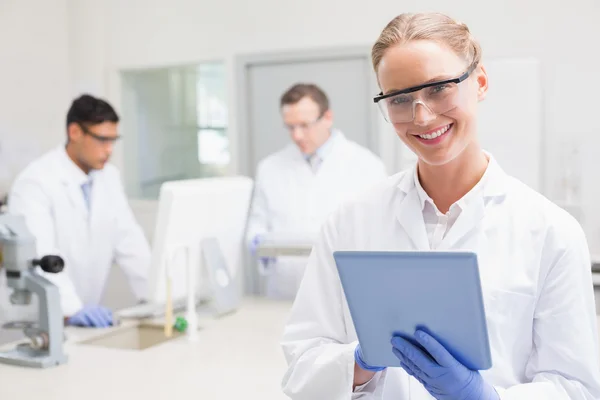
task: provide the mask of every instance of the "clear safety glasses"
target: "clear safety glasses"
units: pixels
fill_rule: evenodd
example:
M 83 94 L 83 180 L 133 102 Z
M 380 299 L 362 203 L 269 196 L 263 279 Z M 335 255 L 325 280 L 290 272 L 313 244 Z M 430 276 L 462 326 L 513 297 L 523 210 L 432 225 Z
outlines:
M 457 78 L 429 83 L 385 94 L 380 94 L 373 99 L 378 106 L 384 117 L 389 123 L 405 123 L 414 121 L 417 103 L 424 107 L 430 112 L 437 115 L 443 114 L 450 111 L 458 106 L 461 100 L 459 84 L 467 79 L 476 67 L 478 63 L 473 63 L 466 72 Z

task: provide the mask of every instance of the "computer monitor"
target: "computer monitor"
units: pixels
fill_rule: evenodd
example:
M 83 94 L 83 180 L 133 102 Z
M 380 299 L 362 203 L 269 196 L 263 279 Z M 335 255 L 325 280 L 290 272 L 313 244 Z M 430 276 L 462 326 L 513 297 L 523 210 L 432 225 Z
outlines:
M 203 261 L 202 243 L 208 244 L 211 251 L 216 247 L 220 248 L 230 276 L 237 282 L 237 290 L 243 290 L 238 283 L 243 275 L 244 249 L 244 232 L 254 183 L 249 177 L 233 177 L 211 178 L 167 182 L 162 185 L 160 192 L 158 212 L 153 241 L 149 301 L 156 304 L 164 304 L 166 299 L 167 275 L 167 267 L 170 268 L 172 300 L 178 301 L 186 298 L 188 290 L 187 275 L 187 262 L 196 267 L 195 293 L 198 301 L 209 295 L 212 290 Z M 211 260 L 215 259 L 213 250 Z M 188 249 L 189 258 L 185 255 Z

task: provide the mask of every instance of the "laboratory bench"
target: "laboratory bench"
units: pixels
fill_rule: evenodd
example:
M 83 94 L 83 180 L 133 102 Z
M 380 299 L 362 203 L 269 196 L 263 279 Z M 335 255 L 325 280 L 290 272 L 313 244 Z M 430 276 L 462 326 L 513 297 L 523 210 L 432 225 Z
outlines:
M 123 321 L 120 326 L 106 329 L 67 328 L 65 350 L 69 358 L 68 363 L 57 367 L 46 369 L 32 369 L 0 364 L 0 399 L 58 399 L 62 400 L 155 399 L 241 399 L 282 400 L 288 398 L 281 392 L 281 382 L 286 366 L 280 346 L 281 334 L 291 306 L 290 302 L 278 302 L 255 298 L 245 299 L 242 307 L 236 313 L 216 319 L 201 318 L 197 341 L 191 343 L 184 335 L 143 350 L 122 349 L 104 346 L 115 336 L 140 324 L 135 321 Z M 13 348 L 13 344 L 0 347 L 1 350 Z M 600 333 L 600 316 L 598 322 Z
M 66 328 L 65 351 L 69 358 L 67 364 L 47 369 L 32 369 L 0 364 L 0 399 L 58 399 L 62 400 L 155 399 L 252 399 L 275 400 L 286 399 L 281 390 L 281 382 L 286 366 L 279 342 L 292 303 L 251 298 L 245 300 L 242 307 L 235 313 L 219 318 L 201 318 L 197 340 L 191 343 L 185 335 L 142 350 L 121 349 L 88 342 L 110 342 L 109 338 L 138 325 L 138 321 L 123 321 L 119 327 L 105 329 Z M 14 348 L 14 344 L 2 346 L 2 350 Z

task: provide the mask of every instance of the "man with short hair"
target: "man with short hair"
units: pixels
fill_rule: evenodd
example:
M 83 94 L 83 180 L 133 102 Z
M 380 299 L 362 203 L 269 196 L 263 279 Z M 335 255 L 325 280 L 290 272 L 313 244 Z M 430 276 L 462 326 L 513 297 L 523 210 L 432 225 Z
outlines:
M 47 274 L 47 278 L 59 287 L 63 311 L 67 324 L 94 327 L 106 327 L 112 325 L 112 311 L 99 306 L 109 272 L 114 262 L 124 270 L 134 293 L 139 300 L 147 298 L 147 281 L 150 262 L 150 250 L 146 239 L 132 212 L 123 189 L 118 169 L 108 163 L 112 154 L 114 143 L 119 139 L 118 130 L 119 116 L 107 102 L 89 95 L 83 95 L 74 100 L 68 112 L 66 122 L 67 142 L 34 161 L 16 178 L 8 199 L 9 213 L 23 215 L 30 230 L 37 240 L 37 255 L 57 254 L 65 259 L 65 269 L 60 274 Z
M 280 102 L 282 118 L 293 142 L 283 149 L 269 156 L 260 162 L 257 169 L 254 194 L 247 230 L 247 238 L 251 251 L 255 251 L 266 234 L 298 234 L 312 236 L 316 234 L 328 215 L 335 210 L 342 201 L 382 179 L 386 176 L 385 168 L 381 160 L 367 149 L 347 139 L 341 131 L 333 128 L 333 115 L 327 96 L 322 89 L 313 84 L 296 84 L 284 93 Z M 304 271 L 305 259 L 283 257 L 276 260 L 260 260 L 260 270 L 267 275 L 267 293 L 269 297 L 287 299 L 294 298 Z

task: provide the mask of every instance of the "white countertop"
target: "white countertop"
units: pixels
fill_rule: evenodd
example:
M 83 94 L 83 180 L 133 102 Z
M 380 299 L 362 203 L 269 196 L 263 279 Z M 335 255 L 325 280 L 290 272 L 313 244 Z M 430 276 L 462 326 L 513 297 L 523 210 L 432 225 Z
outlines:
M 206 325 L 199 332 L 198 342 L 190 343 L 184 337 L 144 350 L 122 350 L 79 344 L 75 342 L 98 335 L 101 330 L 68 328 L 69 340 L 66 347 L 70 362 L 61 366 L 44 370 L 23 368 L 0 364 L 0 399 L 49 400 L 58 399 L 62 400 L 153 399 L 241 399 L 282 400 L 287 398 L 281 391 L 280 385 L 285 369 L 285 361 L 279 345 L 281 335 L 291 304 L 284 302 L 274 302 L 262 299 L 247 299 L 241 309 L 236 313 Z
M 280 386 L 286 364 L 279 344 L 283 328 L 291 303 L 248 298 L 241 309 L 236 313 L 211 323 L 199 331 L 199 337 L 197 343 L 191 343 L 184 337 L 144 350 L 122 350 L 79 344 L 72 342 L 98 334 L 99 330 L 68 328 L 67 333 L 69 341 L 66 345 L 66 351 L 69 357 L 68 363 L 58 367 L 39 370 L 0 364 L 0 399 L 15 399 L 106 400 L 111 398 L 120 399 L 251 399 L 278 400 L 285 399 Z

